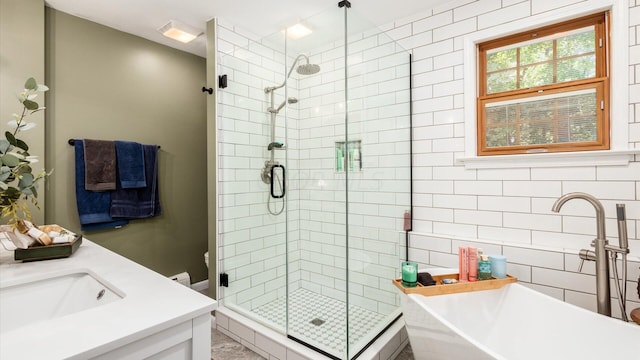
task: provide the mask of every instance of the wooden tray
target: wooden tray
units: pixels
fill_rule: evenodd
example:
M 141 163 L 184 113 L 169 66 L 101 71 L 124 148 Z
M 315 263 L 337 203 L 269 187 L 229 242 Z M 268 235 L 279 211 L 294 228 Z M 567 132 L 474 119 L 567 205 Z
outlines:
M 481 280 L 473 282 L 459 282 L 452 284 L 442 284 L 442 279 L 458 279 L 458 274 L 445 274 L 441 275 L 432 275 L 433 279 L 436 281 L 436 285 L 430 286 L 424 286 L 419 283 L 416 287 L 403 287 L 401 278 L 392 280 L 396 287 L 406 294 L 419 294 L 427 296 L 432 296 L 466 292 L 486 290 L 497 289 L 507 284 L 516 282 L 517 278 L 509 275 L 505 278 L 501 279 L 493 278 L 490 280 Z
M 14 252 L 14 260 L 22 260 L 23 262 L 53 259 L 68 257 L 70 256 L 78 249 L 82 242 L 82 235 L 78 234 L 73 242 L 65 244 L 57 244 L 45 246 L 35 246 L 24 249 L 16 249 Z

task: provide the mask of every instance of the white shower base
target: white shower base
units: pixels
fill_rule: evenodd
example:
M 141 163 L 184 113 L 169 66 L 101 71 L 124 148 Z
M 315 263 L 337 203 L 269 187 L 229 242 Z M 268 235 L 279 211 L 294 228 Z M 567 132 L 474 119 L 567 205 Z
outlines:
M 346 340 L 344 335 L 345 311 L 344 302 L 322 296 L 307 290 L 299 289 L 290 294 L 291 317 L 289 333 L 298 339 L 338 357 L 342 357 L 346 349 Z M 216 322 L 218 330 L 232 337 L 266 358 L 270 355 L 282 360 L 301 359 L 330 359 L 276 331 L 233 310 L 223 306 L 216 310 Z M 357 359 L 385 360 L 394 358 L 408 342 L 403 320 L 399 319 L 369 347 Z M 371 330 L 379 332 L 387 322 L 386 316 L 355 306 L 350 306 L 350 332 L 353 349 L 362 348 L 367 340 L 365 336 Z M 282 298 L 253 310 L 251 316 L 258 316 L 262 322 L 278 329 L 284 329 L 286 320 L 285 299 Z M 325 321 L 320 325 L 315 325 L 310 321 L 318 319 Z
M 347 345 L 345 333 L 346 323 L 346 310 L 344 302 L 318 294 L 308 290 L 300 288 L 292 292 L 289 297 L 290 303 L 290 325 L 288 333 L 298 339 L 328 352 L 338 357 L 345 353 Z M 372 331 L 379 332 L 387 323 L 385 315 L 370 311 L 358 306 L 349 305 L 349 336 L 352 346 L 358 346 L 362 347 L 367 344 L 359 344 L 367 340 L 365 336 Z M 277 329 L 285 329 L 286 323 L 286 301 L 284 297 L 252 310 L 258 317 L 276 325 Z M 317 325 L 312 322 L 319 320 L 323 322 Z

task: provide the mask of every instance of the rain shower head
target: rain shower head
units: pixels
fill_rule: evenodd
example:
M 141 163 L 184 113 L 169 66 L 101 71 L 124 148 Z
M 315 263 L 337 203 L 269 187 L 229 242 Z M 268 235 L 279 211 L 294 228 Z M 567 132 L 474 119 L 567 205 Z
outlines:
M 320 70 L 320 66 L 316 64 L 310 64 L 309 57 L 304 54 L 299 54 L 294 61 L 286 77 L 289 78 L 294 69 L 296 64 L 304 57 L 306 64 L 300 64 L 296 69 L 297 73 L 303 75 L 310 75 L 318 73 Z
M 309 57 L 304 54 L 299 54 L 294 61 L 286 77 L 284 82 L 278 86 L 266 87 L 264 90 L 265 93 L 271 93 L 276 90 L 282 87 L 286 84 L 287 80 L 291 75 L 295 67 L 298 74 L 305 75 L 310 75 L 318 73 L 320 70 L 320 66 L 316 64 L 309 64 Z M 301 64 L 296 69 L 296 65 L 301 58 L 303 58 L 306 60 L 306 64 Z
M 320 66 L 316 64 L 312 64 L 306 63 L 308 64 L 303 64 L 298 66 L 296 70 L 298 74 L 305 75 L 310 75 L 318 73 L 320 70 Z

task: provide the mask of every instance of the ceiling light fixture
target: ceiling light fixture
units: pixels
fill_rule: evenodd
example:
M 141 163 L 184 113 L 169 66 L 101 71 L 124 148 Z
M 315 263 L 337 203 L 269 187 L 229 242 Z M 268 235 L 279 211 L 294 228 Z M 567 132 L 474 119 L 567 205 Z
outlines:
M 294 39 L 294 40 L 299 39 L 312 33 L 312 30 L 303 25 L 299 23 L 296 24 L 287 28 L 286 33 L 289 38 Z
M 175 20 L 170 20 L 169 22 L 158 29 L 158 31 L 168 38 L 179 41 L 183 43 L 188 43 L 204 33 L 202 31 L 190 26 Z

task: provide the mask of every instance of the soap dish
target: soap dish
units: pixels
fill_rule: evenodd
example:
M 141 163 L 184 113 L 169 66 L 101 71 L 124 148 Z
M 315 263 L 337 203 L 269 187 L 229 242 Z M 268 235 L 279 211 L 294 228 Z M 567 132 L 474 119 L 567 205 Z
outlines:
M 61 244 L 56 244 L 45 246 L 40 245 L 38 246 L 34 246 L 24 249 L 16 249 L 14 252 L 14 259 L 23 261 L 24 262 L 54 259 L 69 257 L 79 248 L 82 242 L 82 235 L 79 233 L 71 243 Z

